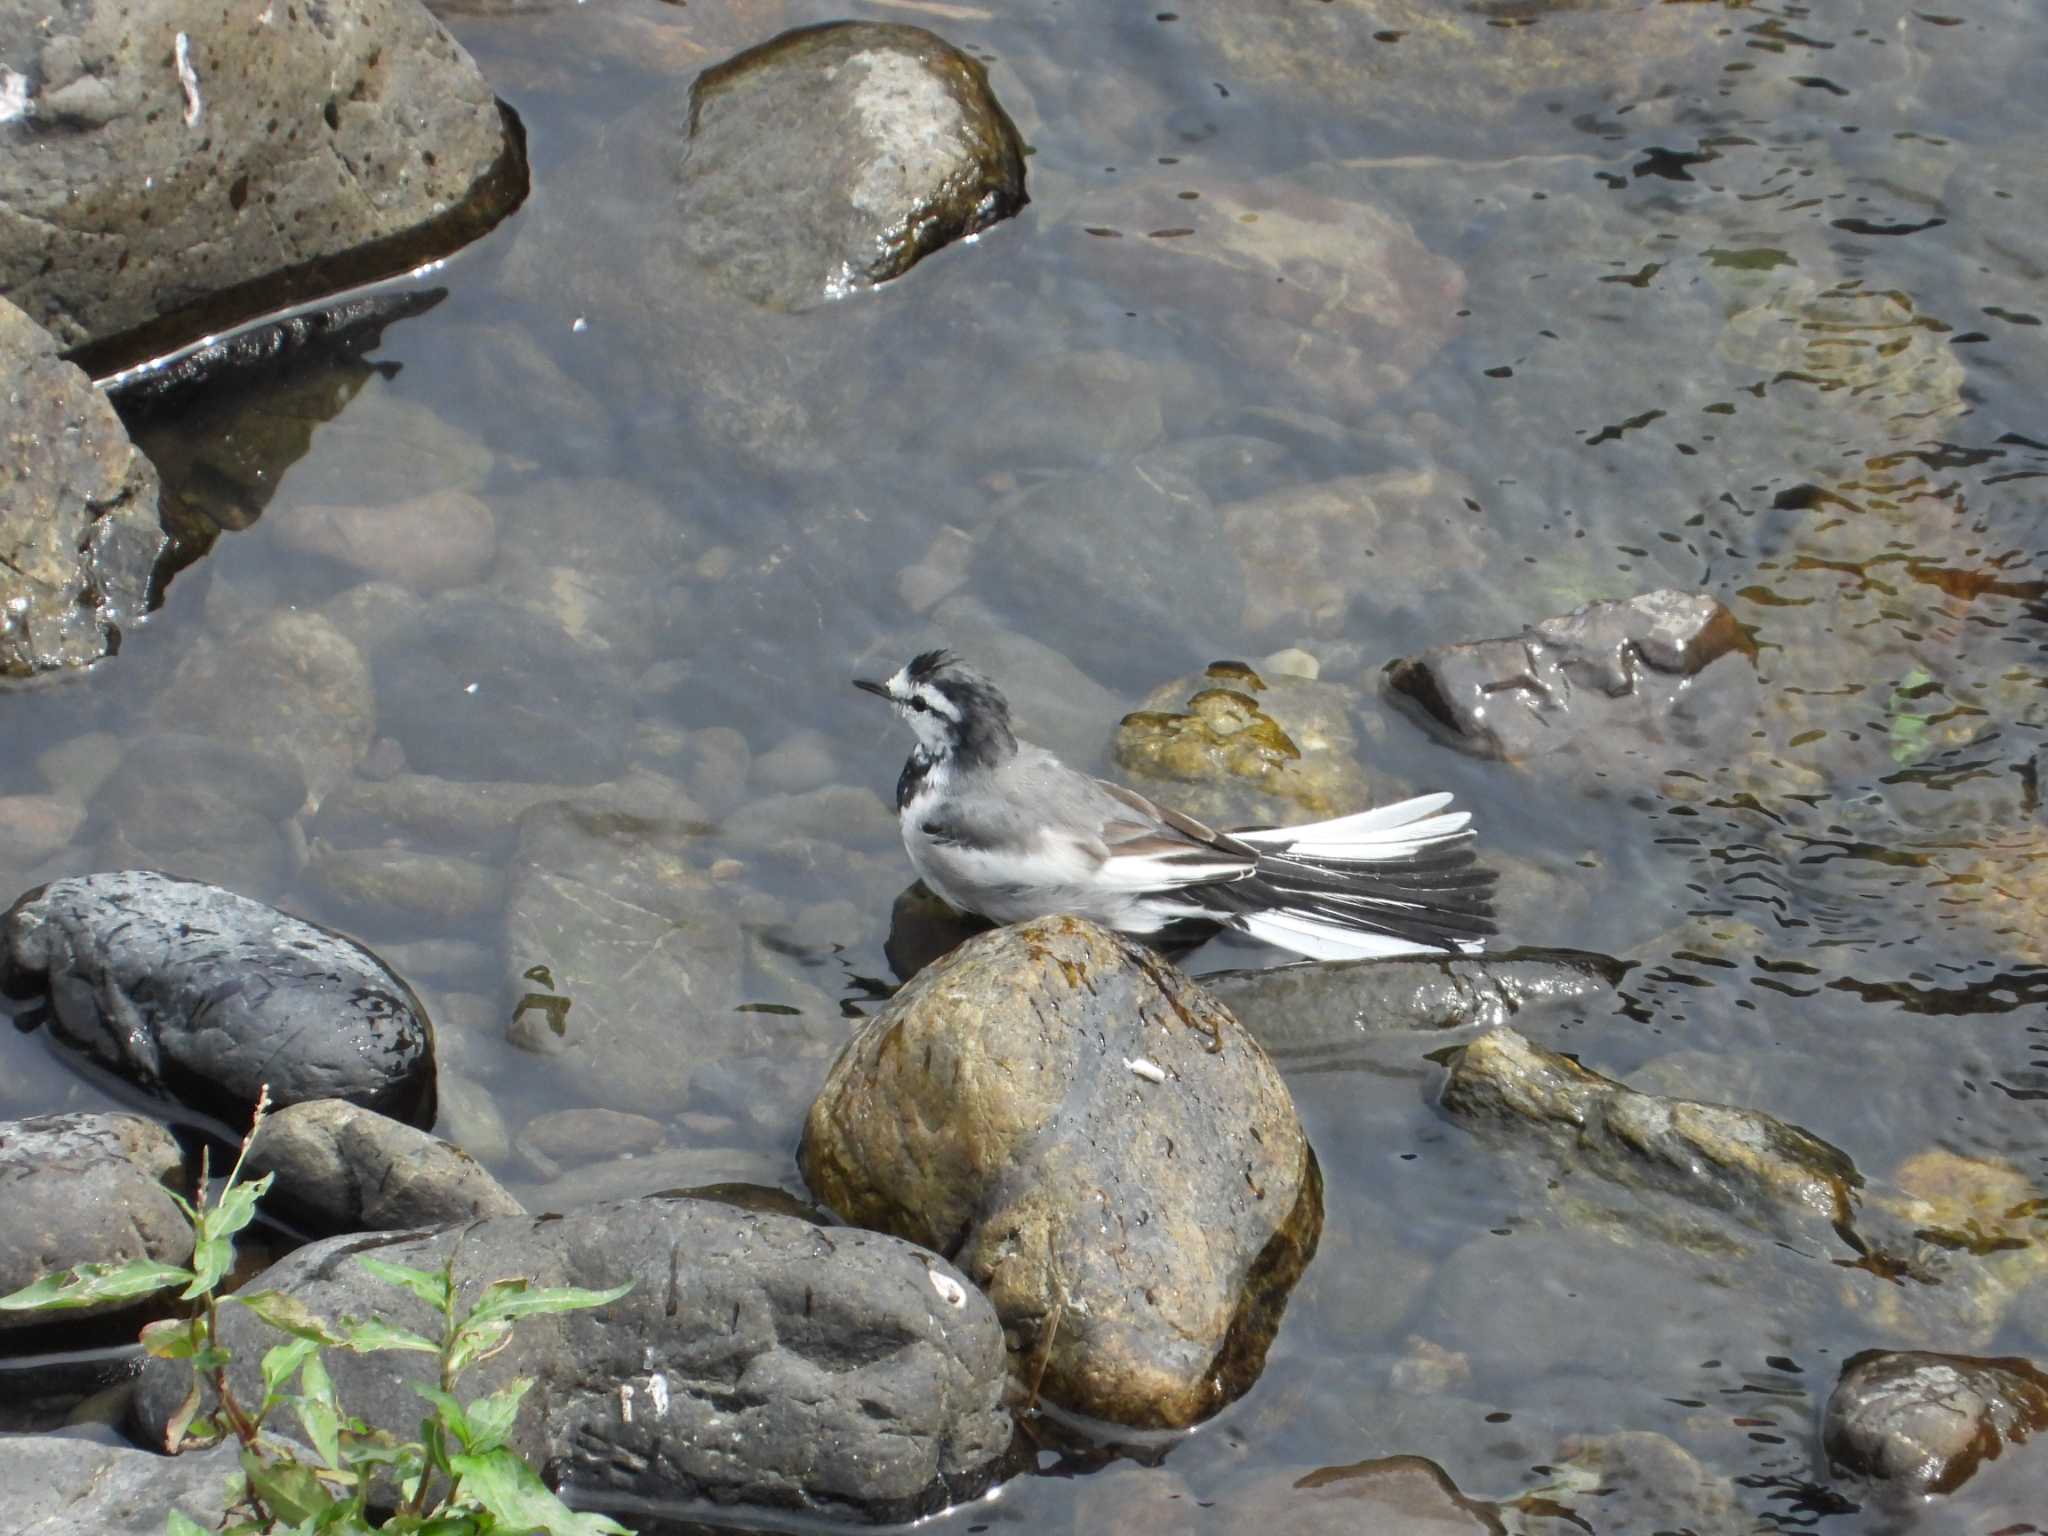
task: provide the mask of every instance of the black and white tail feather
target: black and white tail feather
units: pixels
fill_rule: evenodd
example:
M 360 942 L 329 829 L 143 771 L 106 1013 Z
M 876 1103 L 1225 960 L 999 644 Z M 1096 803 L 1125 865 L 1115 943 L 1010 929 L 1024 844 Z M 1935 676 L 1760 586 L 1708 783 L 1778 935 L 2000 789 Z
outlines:
M 1130 934 L 1150 937 L 1200 924 L 1218 924 L 1316 960 L 1475 953 L 1490 933 L 1494 873 L 1475 862 L 1469 813 L 1451 810 L 1449 793 L 1430 794 L 1327 821 L 1292 827 L 1218 831 L 1127 788 L 1071 770 L 1046 750 L 1016 741 L 1006 701 L 993 685 L 943 652 L 926 652 L 885 681 L 855 684 L 888 700 L 919 738 L 898 782 L 898 806 L 906 848 L 919 875 L 953 906 L 1005 923 L 1057 912 L 1082 916 Z

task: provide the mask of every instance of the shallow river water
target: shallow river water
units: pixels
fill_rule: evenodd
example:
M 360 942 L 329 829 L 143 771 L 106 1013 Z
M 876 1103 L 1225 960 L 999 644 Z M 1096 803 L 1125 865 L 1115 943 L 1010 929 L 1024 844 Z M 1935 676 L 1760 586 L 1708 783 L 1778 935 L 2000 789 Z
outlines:
M 1763 1109 L 1844 1149 L 1876 1190 L 1920 1190 L 1964 1159 L 1998 1274 L 1948 1308 L 1913 1306 L 1836 1255 L 1672 1243 L 1618 1196 L 1554 1191 L 1523 1150 L 1454 1126 L 1435 1109 L 1440 1038 L 1390 1037 L 1291 1083 L 1327 1181 L 1326 1231 L 1255 1390 L 1201 1430 L 1102 1459 L 1060 1454 L 939 1530 L 1242 1531 L 1314 1470 L 1415 1453 L 1529 1531 L 1904 1529 L 1827 1489 L 1814 1426 L 1843 1359 L 1872 1346 L 2048 1354 L 2048 1291 L 2039 1285 L 2048 1027 L 2048 517 L 2048 158 L 2041 149 L 2048 18 L 2021 0 L 1812 4 L 1067 4 L 479 4 L 444 13 L 527 128 L 536 190 L 516 217 L 426 280 L 448 294 L 361 359 L 301 370 L 137 429 L 176 504 L 229 529 L 170 582 L 162 608 L 89 678 L 1 700 L 0 795 L 72 783 L 128 741 L 193 725 L 192 659 L 266 624 L 311 682 L 273 702 L 278 659 L 249 664 L 251 728 L 317 765 L 336 761 L 333 640 L 370 656 L 371 772 L 580 785 L 647 770 L 685 787 L 704 820 L 682 857 L 741 918 L 722 1060 L 662 1110 L 567 1078 L 504 1039 L 506 843 L 455 848 L 466 906 L 370 891 L 335 859 L 352 829 L 316 817 L 232 832 L 219 807 L 127 811 L 102 798 L 59 854 L 0 871 L 9 889 L 120 860 L 204 874 L 356 933 L 412 976 L 434 1012 L 457 1093 L 443 1120 L 518 1187 L 545 1187 L 510 1139 L 539 1111 L 628 1107 L 668 1127 L 654 1188 L 729 1178 L 799 1187 L 792 1152 L 808 1098 L 851 1024 L 887 994 L 889 902 L 909 877 L 885 802 L 906 744 L 848 683 L 943 639 L 1011 688 L 1027 731 L 1098 769 L 1119 714 L 1211 660 L 1300 648 L 1351 688 L 1373 794 L 1455 790 L 1502 870 L 1506 941 L 1594 950 L 1632 962 L 1615 1003 L 1531 1020 L 1530 1035 L 1632 1085 Z M 1028 209 L 878 291 L 788 317 L 719 296 L 672 251 L 659 214 L 673 187 L 647 137 L 678 111 L 695 70 L 787 26 L 844 14 L 927 25 L 978 56 L 1030 147 Z M 1506 766 L 1457 754 L 1384 704 L 1377 677 L 1390 658 L 1666 585 L 1714 593 L 1746 627 L 1754 655 L 1722 661 L 1672 728 Z M 454 534 L 439 592 L 363 586 L 375 558 L 337 557 L 324 517 L 437 492 L 474 497 L 493 525 Z M 2020 1466 L 2030 1447 L 1918 1520 L 1927 1531 L 2048 1530 L 2048 1475 Z M 0 1114 L 100 1103 L 26 1040 L 11 1048 Z M 1606 1442 L 1607 1481 L 1560 1470 L 1577 1446 Z M 1194 515 L 1160 515 L 1158 484 L 1193 487 Z

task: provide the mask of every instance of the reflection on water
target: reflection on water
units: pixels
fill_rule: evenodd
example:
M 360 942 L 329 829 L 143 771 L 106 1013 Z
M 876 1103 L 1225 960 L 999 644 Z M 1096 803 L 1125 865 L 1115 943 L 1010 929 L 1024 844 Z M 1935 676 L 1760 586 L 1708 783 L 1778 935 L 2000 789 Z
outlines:
M 912 7 L 980 57 L 1032 150 L 1030 209 L 887 288 L 798 318 L 737 308 L 694 277 L 660 223 L 669 183 L 641 141 L 701 61 L 824 10 L 649 4 L 453 19 L 530 126 L 537 192 L 522 214 L 439 276 L 450 296 L 375 350 L 145 424 L 172 506 L 232 532 L 171 583 L 163 610 L 91 677 L 10 697 L 0 751 L 0 895 L 119 857 L 204 870 L 363 936 L 422 990 L 443 1037 L 447 1132 L 534 1188 L 513 1141 L 543 1111 L 634 1110 L 661 1139 L 565 1174 L 578 1197 L 730 1179 L 799 1189 L 790 1154 L 803 1111 L 850 1026 L 887 992 L 890 912 L 908 876 L 886 798 L 900 749 L 844 685 L 868 660 L 947 640 L 1000 678 L 1029 734 L 1100 770 L 1119 714 L 1212 661 L 1299 648 L 1346 698 L 1369 793 L 1441 787 L 1480 807 L 1510 938 L 1627 959 L 1619 988 L 1529 1018 L 1525 1033 L 1634 1088 L 1755 1108 L 1842 1148 L 1890 1208 L 1990 1244 L 1937 1288 L 1770 1247 L 1676 1245 L 1574 1182 L 1521 1178 L 1520 1154 L 1438 1114 L 1440 1036 L 1378 1035 L 1292 1084 L 1327 1181 L 1325 1234 L 1255 1391 L 1161 1465 L 1023 1482 L 954 1524 L 1182 1529 L 1290 1516 L 1306 1474 L 1414 1453 L 1524 1530 L 1559 1530 L 1543 1499 L 1595 1529 L 1881 1528 L 1820 1482 L 1811 1431 L 1842 1360 L 1872 1345 L 2023 1355 L 2048 1349 L 2039 1224 L 2048 917 L 2044 522 L 2043 174 L 2033 96 L 2048 29 L 2013 7 L 1247 5 L 1196 14 Z M 1679 749 L 1641 743 L 1507 767 L 1433 744 L 1378 697 L 1385 660 L 1664 585 L 1713 592 L 1747 630 L 1758 684 L 1736 722 Z M 232 745 L 243 777 L 165 808 L 142 764 L 198 761 L 178 733 Z M 2044 1506 L 2019 1450 L 1951 1501 L 1986 1531 Z M 92 1093 L 20 1051 L 0 1087 L 7 1114 L 87 1104 Z M 309 797 L 279 803 L 257 756 L 293 759 Z

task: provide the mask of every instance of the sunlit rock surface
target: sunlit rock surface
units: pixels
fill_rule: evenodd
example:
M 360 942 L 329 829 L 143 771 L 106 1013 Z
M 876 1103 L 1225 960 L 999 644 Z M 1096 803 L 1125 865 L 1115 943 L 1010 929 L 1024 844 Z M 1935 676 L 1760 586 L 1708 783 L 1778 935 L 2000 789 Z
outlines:
M 179 1510 L 205 1528 L 221 1527 L 228 1519 L 228 1486 L 240 1472 L 240 1445 L 234 1441 L 174 1458 L 105 1439 L 52 1435 L 0 1435 L 0 1484 L 9 1491 L 11 1528 L 25 1536 L 161 1536 L 169 1509 Z
M 1025 204 L 1023 145 L 991 92 L 983 65 L 921 27 L 842 21 L 788 32 L 703 72 L 692 88 L 687 151 L 680 168 L 680 236 L 685 248 L 725 285 L 772 309 L 801 309 L 896 277 L 933 250 L 1004 219 Z
M 325 1099 L 287 1106 L 267 1117 L 250 1144 L 244 1166 L 248 1178 L 274 1173 L 277 1179 L 265 1203 L 289 1212 L 319 1234 L 450 1226 L 483 1216 L 521 1213 L 521 1204 L 465 1152 L 419 1129 L 338 1099 Z
M 1054 916 L 983 935 L 923 972 L 852 1039 L 811 1109 L 800 1156 L 812 1192 L 844 1217 L 937 1248 L 988 1292 L 1013 1340 L 1012 1371 L 1049 1401 L 1118 1424 L 1164 1427 L 1189 1425 L 1239 1395 L 1257 1378 L 1290 1288 L 1312 1255 L 1321 1228 L 1321 1182 L 1286 1088 L 1265 1056 L 1224 1008 L 1152 952 L 1076 919 Z
M 537 1379 L 510 1431 L 511 1448 L 586 1499 L 699 1500 L 846 1520 L 904 1522 L 980 1492 L 998 1472 L 1013 1433 L 1004 1398 L 1003 1334 L 988 1301 L 948 1263 L 897 1239 L 691 1198 L 615 1202 L 548 1217 L 498 1216 L 439 1233 L 335 1237 L 298 1250 L 250 1283 L 287 1292 L 326 1318 L 375 1316 L 404 1329 L 438 1335 L 439 1314 L 361 1269 L 355 1254 L 436 1272 L 449 1260 L 465 1297 L 491 1281 L 519 1275 L 540 1286 L 635 1287 L 617 1302 L 515 1327 L 509 1345 L 464 1377 L 465 1392 L 487 1392 L 523 1375 Z M 406 1436 L 420 1423 L 414 1383 L 433 1380 L 431 1355 L 332 1351 L 327 1361 L 340 1402 L 373 1426 Z M 236 1357 L 229 1379 L 245 1401 L 261 1397 L 257 1363 L 274 1334 L 243 1308 L 222 1308 L 221 1335 Z M 151 1361 L 140 1380 L 134 1414 L 145 1436 L 158 1436 L 191 1382 L 185 1362 Z
M 0 126 L 0 287 L 52 331 L 66 350 L 141 337 L 127 363 L 264 311 L 417 265 L 481 232 L 524 196 L 524 150 L 469 56 L 417 0 L 330 0 L 315 7 L 256 6 L 226 10 L 191 0 L 89 1 L 52 12 L 12 0 L 0 12 L 0 48 L 32 86 L 21 115 Z
M 2048 1425 L 2048 1377 L 2030 1361 L 2014 1358 L 1981 1358 L 1916 1351 L 1888 1352 L 1869 1349 L 1847 1360 L 1825 1409 L 1820 1435 L 1831 1474 L 1872 1484 L 1881 1494 L 1903 1502 L 1923 1493 L 1953 1493 L 1989 1462 L 2008 1452 L 2038 1460 L 2039 1452 L 2016 1449 Z M 2032 1486 L 2048 1487 L 2040 1468 L 2031 1473 Z
M 1200 675 L 1163 684 L 1118 725 L 1110 748 L 1113 761 L 1135 786 L 1180 811 L 1218 825 L 1283 824 L 1329 818 L 1370 808 L 1371 800 L 1357 750 L 1346 691 L 1335 685 L 1274 673 L 1270 678 L 1243 662 L 1215 662 Z
M 135 1114 L 53 1114 L 0 1123 L 0 1295 L 7 1295 L 45 1276 L 77 1264 L 147 1260 L 181 1265 L 191 1256 L 192 1229 L 167 1190 L 167 1184 L 189 1198 L 183 1153 L 166 1129 Z M 117 1301 L 58 1314 L 0 1310 L 0 1332 L 30 1328 L 91 1314 L 122 1310 L 133 1303 Z
M 158 521 L 158 476 L 137 450 L 111 407 L 80 370 L 59 359 L 57 342 L 15 305 L 0 297 L 0 519 L 0 679 L 91 663 L 119 646 L 123 627 L 142 616 L 154 567 L 167 542 Z M 0 153 L 0 182 L 16 157 Z M 0 197 L 0 229 L 4 229 L 4 197 Z
M 0 986 L 42 1005 L 32 1014 L 60 1041 L 147 1092 L 166 1096 L 235 1127 L 245 1126 L 261 1089 L 267 1085 L 273 1105 L 340 1097 L 415 1124 L 431 1124 L 435 1108 L 432 1028 L 412 989 L 354 940 L 220 888 L 135 869 L 61 880 L 24 895 L 0 920 Z
M 1623 601 L 1590 603 L 1569 614 L 1533 623 L 1519 636 L 1441 646 L 1389 664 L 1385 681 L 1392 695 L 1466 752 L 1517 761 L 1619 730 L 1659 740 L 1696 674 L 1743 643 L 1731 613 L 1711 596 L 1663 589 Z

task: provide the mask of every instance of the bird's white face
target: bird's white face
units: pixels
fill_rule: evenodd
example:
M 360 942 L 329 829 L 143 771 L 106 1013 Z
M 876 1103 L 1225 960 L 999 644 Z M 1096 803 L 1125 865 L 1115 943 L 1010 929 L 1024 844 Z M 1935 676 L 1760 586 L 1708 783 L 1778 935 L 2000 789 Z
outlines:
M 943 757 L 951 751 L 959 721 L 958 708 L 931 682 L 912 682 L 909 668 L 905 666 L 880 686 L 896 713 L 910 725 L 922 749 L 933 758 Z

